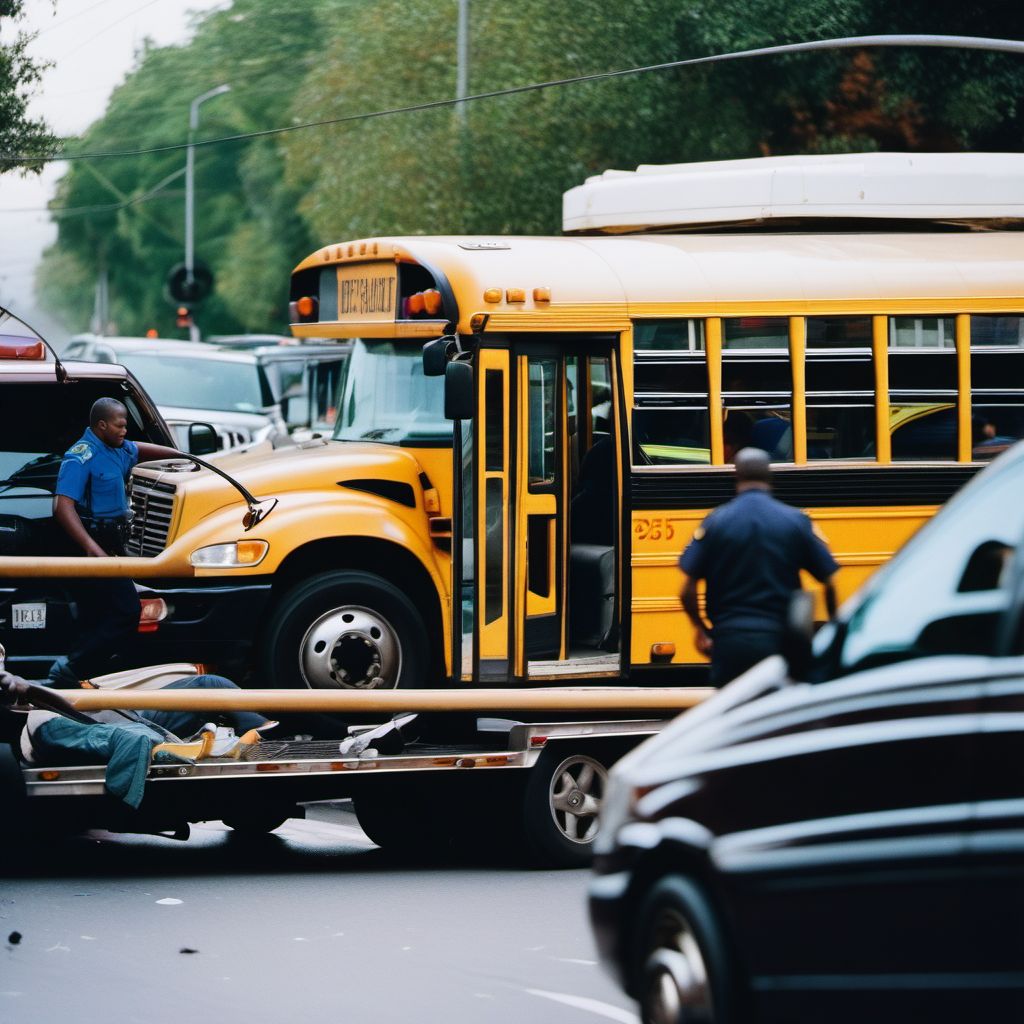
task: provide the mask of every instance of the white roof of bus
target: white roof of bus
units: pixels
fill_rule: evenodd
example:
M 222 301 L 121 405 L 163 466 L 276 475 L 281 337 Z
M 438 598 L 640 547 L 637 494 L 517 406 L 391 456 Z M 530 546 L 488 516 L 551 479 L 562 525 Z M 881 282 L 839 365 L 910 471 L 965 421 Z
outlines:
M 875 153 L 775 157 L 669 165 L 641 165 L 634 171 L 608 170 L 567 191 L 563 197 L 563 230 L 570 233 L 585 232 L 619 233 L 709 224 L 754 223 L 776 220 L 872 218 L 950 221 L 1024 218 L 1024 153 Z
M 385 245 L 391 243 L 446 273 L 456 291 L 462 316 L 479 311 L 541 309 L 536 302 L 487 304 L 483 299 L 485 289 L 523 288 L 529 298 L 534 287 L 551 288 L 550 308 L 565 304 L 718 303 L 912 299 L 1002 298 L 1017 306 L 1024 301 L 1024 232 L 948 231 L 913 233 L 733 233 L 599 237 L 411 237 L 376 240 Z M 333 246 L 310 257 L 303 265 L 320 264 L 336 250 Z

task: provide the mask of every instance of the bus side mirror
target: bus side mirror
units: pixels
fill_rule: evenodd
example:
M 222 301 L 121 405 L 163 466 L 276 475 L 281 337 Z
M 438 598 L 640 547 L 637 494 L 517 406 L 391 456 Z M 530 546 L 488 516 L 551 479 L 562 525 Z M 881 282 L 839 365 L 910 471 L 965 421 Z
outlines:
M 188 450 L 190 454 L 201 456 L 215 453 L 219 450 L 217 434 L 213 426 L 207 423 L 197 422 L 190 424 L 188 430 Z
M 445 370 L 444 416 L 448 419 L 455 420 L 472 419 L 474 412 L 474 378 L 472 365 L 465 361 L 455 361 L 447 363 Z
M 812 643 L 814 632 L 814 599 L 812 594 L 806 591 L 800 590 L 793 594 L 789 604 L 783 636 L 782 653 L 785 659 L 790 679 L 797 682 L 807 681 L 813 659 Z
M 448 365 L 447 354 L 447 344 L 449 339 L 443 338 L 438 338 L 427 342 L 423 347 L 423 371 L 425 376 L 429 377 L 444 376 Z

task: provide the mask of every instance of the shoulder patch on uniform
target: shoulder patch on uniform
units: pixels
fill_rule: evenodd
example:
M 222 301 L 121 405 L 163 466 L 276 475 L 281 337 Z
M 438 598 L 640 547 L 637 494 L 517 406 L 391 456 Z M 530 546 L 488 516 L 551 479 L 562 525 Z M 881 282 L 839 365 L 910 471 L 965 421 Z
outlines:
M 79 442 L 70 448 L 66 454 L 69 457 L 73 457 L 84 463 L 93 457 L 93 452 L 90 445 L 85 442 Z

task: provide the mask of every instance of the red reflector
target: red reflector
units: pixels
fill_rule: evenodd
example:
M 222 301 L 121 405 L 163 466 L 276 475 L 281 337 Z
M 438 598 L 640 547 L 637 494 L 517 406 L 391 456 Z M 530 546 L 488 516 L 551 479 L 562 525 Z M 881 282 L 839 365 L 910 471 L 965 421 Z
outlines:
M 530 738 L 530 746 L 540 746 L 544 745 L 547 741 L 548 737 L 546 736 L 534 736 Z
M 159 623 L 168 617 L 169 610 L 165 601 L 161 598 L 143 598 L 139 601 L 141 606 L 138 633 L 149 633 L 157 631 Z

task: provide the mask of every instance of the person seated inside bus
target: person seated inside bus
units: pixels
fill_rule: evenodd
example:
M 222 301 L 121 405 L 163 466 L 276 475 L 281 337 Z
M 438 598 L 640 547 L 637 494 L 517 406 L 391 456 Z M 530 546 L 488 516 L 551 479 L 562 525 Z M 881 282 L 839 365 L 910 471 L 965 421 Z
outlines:
M 734 462 L 736 454 L 744 448 L 755 446 L 753 442 L 753 434 L 754 424 L 749 414 L 740 410 L 729 410 L 726 414 L 723 425 L 723 438 L 724 460 L 728 465 Z

